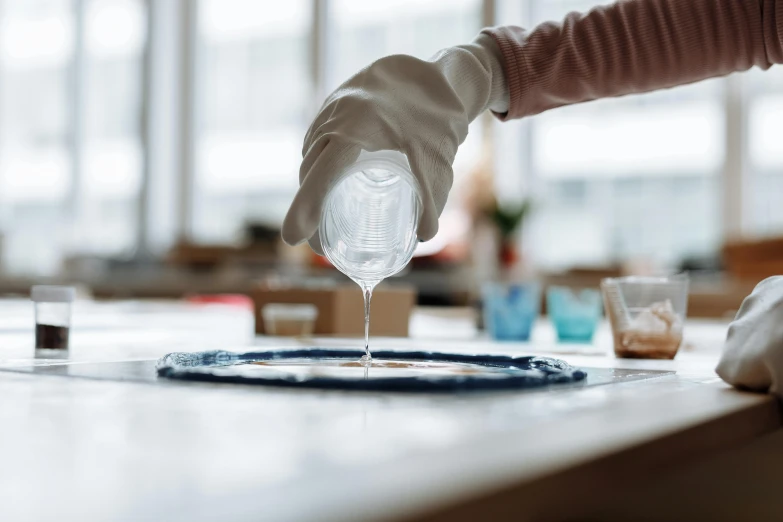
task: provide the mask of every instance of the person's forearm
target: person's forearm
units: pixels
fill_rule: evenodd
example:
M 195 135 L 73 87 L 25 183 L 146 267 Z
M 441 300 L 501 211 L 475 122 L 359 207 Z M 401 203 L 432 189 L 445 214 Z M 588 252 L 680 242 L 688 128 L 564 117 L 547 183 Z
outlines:
M 486 29 L 501 49 L 510 93 L 510 106 L 504 120 L 537 114 L 552 108 L 601 98 L 652 91 L 746 70 L 754 66 L 765 68 L 783 61 L 783 0 L 621 0 L 615 4 L 596 8 L 586 14 L 572 13 L 561 24 L 547 23 L 528 31 L 512 26 Z

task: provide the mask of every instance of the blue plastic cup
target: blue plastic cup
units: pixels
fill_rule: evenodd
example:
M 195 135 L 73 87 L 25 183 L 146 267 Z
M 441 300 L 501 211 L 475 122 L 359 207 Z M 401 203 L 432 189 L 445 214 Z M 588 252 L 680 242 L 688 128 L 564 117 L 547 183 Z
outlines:
M 501 341 L 529 341 L 534 324 L 540 313 L 541 292 L 538 283 L 503 284 L 499 283 L 489 283 L 484 285 L 483 292 L 483 312 L 485 327 L 493 339 Z
M 585 289 L 578 292 L 566 287 L 551 286 L 547 292 L 547 313 L 551 320 L 557 333 L 558 339 L 562 342 L 587 343 L 591 342 L 598 323 L 602 316 L 602 295 L 597 289 Z

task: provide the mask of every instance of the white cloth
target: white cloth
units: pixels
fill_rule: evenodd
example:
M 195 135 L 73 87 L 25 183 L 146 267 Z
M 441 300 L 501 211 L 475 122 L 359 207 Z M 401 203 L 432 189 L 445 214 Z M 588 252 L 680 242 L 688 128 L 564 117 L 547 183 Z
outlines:
M 328 97 L 305 136 L 300 174 L 300 186 L 282 226 L 282 237 L 291 246 L 308 240 L 315 252 L 323 253 L 317 234 L 323 199 L 348 166 L 354 162 L 361 151 L 395 150 L 405 153 L 422 190 L 423 209 L 418 232 L 419 240 L 430 240 L 438 231 L 438 219 L 445 205 L 453 181 L 452 164 L 458 147 L 467 136 L 469 123 L 488 108 L 502 113 L 508 110 L 509 96 L 498 47 L 490 36 L 481 34 L 470 44 L 445 49 L 427 61 L 404 55 L 390 56 L 380 59 L 353 76 Z
M 776 276 L 762 281 L 744 301 L 735 319 L 731 324 L 722 356 L 716 371 L 723 380 L 735 386 L 760 391 L 769 391 L 778 395 L 783 394 L 783 276 Z

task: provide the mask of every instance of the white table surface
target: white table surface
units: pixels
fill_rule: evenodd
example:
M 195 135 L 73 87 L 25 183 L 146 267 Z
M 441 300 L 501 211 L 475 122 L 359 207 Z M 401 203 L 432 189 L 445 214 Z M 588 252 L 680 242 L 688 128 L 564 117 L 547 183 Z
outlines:
M 562 391 L 443 396 L 277 389 L 213 384 L 112 382 L 0 371 L 0 520 L 396 520 L 433 519 L 448 513 L 493 513 L 482 500 L 505 491 L 514 499 L 528 498 L 524 519 L 540 520 L 550 493 L 577 488 L 579 480 L 595 480 L 597 466 L 610 466 L 631 449 L 640 464 L 653 455 L 661 465 L 699 451 L 706 453 L 746 442 L 780 426 L 776 403 L 767 396 L 738 392 L 721 383 L 713 371 L 726 323 L 692 322 L 686 326 L 686 345 L 674 361 L 617 360 L 609 354 L 610 341 L 605 324 L 591 346 L 559 346 L 545 321 L 537 326 L 532 343 L 496 344 L 476 334 L 467 310 L 418 310 L 411 323 L 411 339 L 372 339 L 374 348 L 408 348 L 489 353 L 552 353 L 577 366 L 673 370 L 676 375 L 639 382 Z M 252 313 L 237 308 L 154 302 L 77 303 L 68 363 L 153 359 L 172 351 L 215 349 L 246 350 L 262 346 L 361 346 L 361 340 L 330 339 L 300 340 L 252 336 Z M 27 302 L 0 301 L 0 368 L 50 363 L 34 357 L 31 307 Z M 629 479 L 607 472 L 604 481 Z

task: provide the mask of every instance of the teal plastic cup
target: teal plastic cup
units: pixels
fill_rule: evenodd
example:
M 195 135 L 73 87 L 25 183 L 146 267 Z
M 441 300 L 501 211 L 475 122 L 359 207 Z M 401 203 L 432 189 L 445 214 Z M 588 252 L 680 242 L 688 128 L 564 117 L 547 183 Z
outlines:
M 567 287 L 553 286 L 547 290 L 547 313 L 557 333 L 558 338 L 561 342 L 584 343 L 592 342 L 595 330 L 602 317 L 602 297 L 600 291 L 593 289 L 573 290 Z

